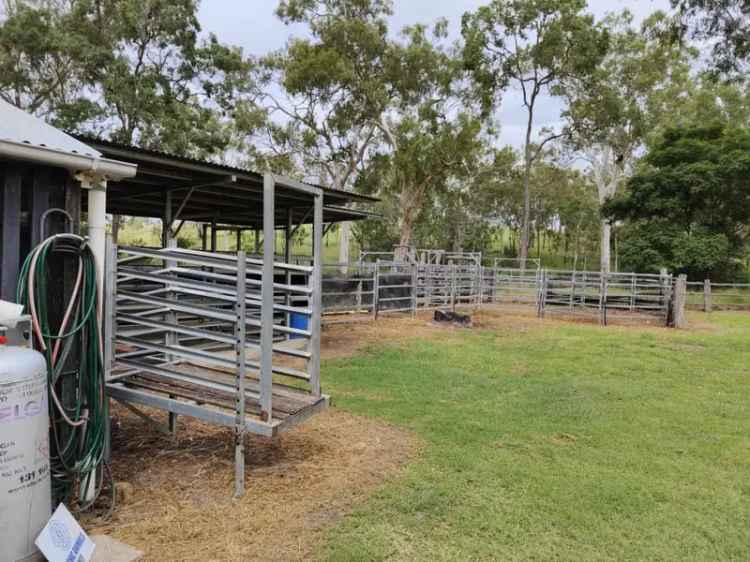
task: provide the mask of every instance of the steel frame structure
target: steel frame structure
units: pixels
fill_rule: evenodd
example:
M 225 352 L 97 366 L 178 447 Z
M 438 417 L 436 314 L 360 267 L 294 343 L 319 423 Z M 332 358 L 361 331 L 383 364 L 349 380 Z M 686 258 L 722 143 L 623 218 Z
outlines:
M 170 240 L 164 249 L 154 249 L 109 245 L 106 273 L 105 370 L 109 396 L 127 404 L 154 407 L 169 412 L 170 429 L 174 430 L 176 415 L 186 415 L 217 425 L 232 427 L 235 433 L 235 497 L 243 495 L 245 487 L 244 437 L 247 432 L 270 436 L 299 423 L 328 406 L 329 397 L 321 392 L 320 366 L 323 199 L 322 189 L 302 184 L 294 186 L 309 204 L 313 225 L 313 258 L 310 267 L 277 260 L 274 254 L 275 234 L 275 176 L 266 174 L 263 185 L 263 255 L 256 259 L 241 251 L 234 254 L 178 249 Z M 307 318 L 308 328 L 292 327 L 288 319 L 294 314 Z M 292 232 L 293 215 L 290 211 L 287 236 Z M 293 386 L 283 381 L 294 380 Z
M 428 257 L 423 263 L 397 262 L 377 259 L 375 263 L 363 261 L 350 267 L 361 269 L 358 278 L 336 278 L 339 284 L 351 288 L 350 294 L 340 288 L 329 296 L 343 297 L 346 303 L 323 307 L 326 315 L 367 311 L 375 318 L 382 314 L 399 313 L 415 314 L 420 309 L 468 307 L 477 309 L 486 303 L 535 305 L 539 317 L 549 314 L 575 315 L 596 318 L 605 326 L 610 319 L 671 323 L 675 280 L 670 274 L 607 273 L 584 271 L 483 267 L 479 265 L 481 258 L 467 255 L 456 264 L 451 258 L 445 263 L 432 263 L 432 256 L 448 257 L 449 253 L 435 252 L 421 254 Z M 363 306 L 362 295 L 370 297 Z

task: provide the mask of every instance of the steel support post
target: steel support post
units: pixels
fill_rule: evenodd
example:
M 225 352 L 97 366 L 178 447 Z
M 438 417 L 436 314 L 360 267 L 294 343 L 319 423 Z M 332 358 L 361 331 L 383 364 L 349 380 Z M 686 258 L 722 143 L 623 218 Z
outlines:
M 244 296 L 246 292 L 246 255 L 244 251 L 239 251 L 237 255 L 237 294 L 235 332 L 236 376 L 235 387 L 235 498 L 239 498 L 244 494 L 245 486 L 245 451 L 244 446 L 246 426 L 245 413 L 245 386 L 246 364 L 246 304 Z
M 261 300 L 261 328 L 260 332 L 261 346 L 260 394 L 261 420 L 270 424 L 272 417 L 272 380 L 274 301 L 274 287 L 275 231 L 275 181 L 273 175 L 266 173 L 264 177 L 263 218 L 263 258 Z
M 376 259 L 373 277 L 373 317 L 377 320 L 379 312 L 379 296 L 380 290 L 379 286 L 380 258 Z
M 451 260 L 449 263 L 451 279 L 451 309 L 455 314 L 456 306 L 456 267 Z
M 284 261 L 287 265 L 291 263 L 292 247 L 293 212 L 293 208 L 288 208 L 287 221 L 285 233 Z M 291 271 L 287 269 L 285 273 L 285 282 L 287 286 L 291 286 L 292 278 Z M 285 302 L 286 306 L 292 306 L 291 294 L 288 290 L 285 293 Z M 287 311 L 285 315 L 285 326 L 291 326 L 290 315 Z M 291 334 L 287 334 L 287 339 L 291 338 Z
M 117 277 L 116 273 L 117 263 L 117 248 L 112 239 L 112 235 L 107 235 L 106 242 L 105 267 L 105 280 L 104 285 L 105 289 L 104 304 L 103 349 L 104 373 L 106 382 L 111 377 L 114 361 L 116 330 L 116 309 Z M 108 407 L 105 422 L 105 444 L 104 459 L 109 462 L 111 458 L 111 420 Z M 104 397 L 109 407 L 109 397 Z
M 417 271 L 418 265 L 415 263 L 410 266 L 411 270 L 412 297 L 412 308 L 411 313 L 412 317 L 415 317 L 417 312 L 417 286 L 418 278 Z
M 538 318 L 544 318 L 545 310 L 545 306 L 547 298 L 548 282 L 548 274 L 546 270 L 542 270 L 540 275 L 539 288 L 537 292 L 537 302 Z
M 311 281 L 312 294 L 311 299 L 311 305 L 312 314 L 310 320 L 311 337 L 309 350 L 311 354 L 309 364 L 309 370 L 311 390 L 314 396 L 321 396 L 320 364 L 321 323 L 322 301 L 322 275 L 323 253 L 323 197 L 321 191 L 314 198 L 313 231 L 313 269 Z

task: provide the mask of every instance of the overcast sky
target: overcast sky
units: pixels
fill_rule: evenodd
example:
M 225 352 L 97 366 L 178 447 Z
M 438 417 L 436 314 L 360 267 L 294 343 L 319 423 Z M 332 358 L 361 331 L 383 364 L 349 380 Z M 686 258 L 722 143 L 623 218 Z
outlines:
M 275 17 L 276 0 L 202 0 L 199 16 L 204 32 L 214 32 L 221 41 L 241 46 L 247 54 L 258 55 L 283 47 L 290 36 L 305 36 L 305 28 L 298 26 L 286 26 Z M 409 24 L 434 22 L 438 18 L 449 19 L 453 36 L 458 36 L 461 16 L 467 11 L 472 11 L 489 0 L 394 0 L 394 14 L 391 18 L 391 28 L 394 32 Z M 523 143 L 525 117 L 520 96 L 517 92 L 509 91 L 504 96 L 499 118 L 501 129 L 501 143 L 519 146 Z M 669 0 L 589 0 L 589 10 L 599 18 L 608 12 L 617 11 L 627 8 L 634 13 L 637 22 L 657 9 L 669 10 Z M 552 126 L 559 120 L 560 105 L 556 100 L 546 99 L 541 101 L 537 116 L 537 127 Z

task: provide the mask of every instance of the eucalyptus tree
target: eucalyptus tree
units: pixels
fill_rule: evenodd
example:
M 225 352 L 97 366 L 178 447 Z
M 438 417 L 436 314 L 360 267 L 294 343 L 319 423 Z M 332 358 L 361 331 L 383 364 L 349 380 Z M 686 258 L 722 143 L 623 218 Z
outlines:
M 676 30 L 681 38 L 687 35 L 694 39 L 709 42 L 713 53 L 713 61 L 718 72 L 739 79 L 744 79 L 750 62 L 750 0 L 671 0 L 671 4 L 677 11 L 679 25 Z
M 462 23 L 465 63 L 474 76 L 478 96 L 487 111 L 497 106 L 506 87 L 511 84 L 520 89 L 526 115 L 523 186 L 524 202 L 519 257 L 523 266 L 529 251 L 531 221 L 530 180 L 533 163 L 542 155 L 546 144 L 561 137 L 561 131 L 542 130 L 538 138 L 534 136 L 536 112 L 545 95 L 557 95 L 561 84 L 573 78 L 589 75 L 596 67 L 607 50 L 608 34 L 585 10 L 586 0 L 494 0 L 473 13 L 465 14 Z
M 188 155 L 221 157 L 236 139 L 234 116 L 253 114 L 249 72 L 251 65 L 239 49 L 222 44 L 212 35 L 202 39 L 197 14 L 198 0 L 50 0 L 33 2 L 6 2 L 4 19 L 0 23 L 0 96 L 18 106 L 48 118 L 66 129 L 107 137 L 116 141 Z
M 567 103 L 565 114 L 567 122 L 566 143 L 575 150 L 588 165 L 591 178 L 595 184 L 600 206 L 613 196 L 631 172 L 637 155 L 649 133 L 656 128 L 663 109 L 668 117 L 674 100 L 665 99 L 662 93 L 668 91 L 670 96 L 679 96 L 687 91 L 691 83 L 690 68 L 691 52 L 672 42 L 663 40 L 669 25 L 667 16 L 659 11 L 646 19 L 639 29 L 634 28 L 632 14 L 625 12 L 607 17 L 604 22 L 610 33 L 609 51 L 599 66 L 588 76 L 568 79 L 562 87 Z M 600 267 L 603 272 L 610 272 L 611 221 L 602 217 L 600 232 Z
M 399 252 L 412 245 L 414 227 L 424 211 L 438 197 L 469 182 L 478 169 L 489 145 L 479 113 L 463 92 L 465 74 L 460 57 L 444 44 L 447 39 L 447 21 L 441 20 L 433 27 L 431 38 L 427 26 L 416 25 L 404 29 L 401 42 L 392 42 L 386 61 L 394 88 L 391 109 L 380 119 L 380 128 L 384 135 L 385 145 L 381 150 L 388 172 L 381 187 L 380 195 L 398 199 Z
M 197 18 L 198 0 L 99 0 L 77 2 L 78 17 L 87 23 L 86 31 L 93 43 L 101 47 L 101 60 L 107 63 L 96 68 L 95 78 L 101 93 L 102 126 L 113 140 L 171 151 L 179 154 L 203 157 L 222 154 L 232 146 L 234 132 L 232 118 L 238 104 L 246 103 L 250 85 L 248 81 L 250 64 L 239 49 L 224 45 L 213 35 L 200 39 L 201 28 Z
M 388 48 L 387 16 L 391 14 L 391 3 L 385 0 L 282 0 L 276 13 L 286 24 L 301 23 L 306 25 L 311 37 L 292 38 L 284 49 L 264 57 L 261 62 L 261 76 L 264 106 L 271 119 L 266 130 L 266 164 L 294 169 L 310 179 L 327 183 L 337 189 L 350 189 L 379 134 L 381 118 L 390 106 L 392 91 L 384 61 Z M 349 261 L 349 224 L 342 225 L 339 262 Z
M 0 98 L 20 108 L 52 120 L 68 115 L 77 115 L 86 118 L 96 110 L 95 105 L 85 97 L 85 90 L 90 81 L 89 67 L 86 62 L 96 50 L 80 32 L 80 27 L 69 9 L 64 9 L 56 3 L 43 3 L 35 7 L 26 2 L 5 0 L 0 19 Z

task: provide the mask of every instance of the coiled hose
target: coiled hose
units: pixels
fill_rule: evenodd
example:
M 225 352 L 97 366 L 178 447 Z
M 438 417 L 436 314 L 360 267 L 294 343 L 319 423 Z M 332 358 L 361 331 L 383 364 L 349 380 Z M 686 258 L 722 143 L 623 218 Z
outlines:
M 18 289 L 17 300 L 31 316 L 33 336 L 37 349 L 45 355 L 48 369 L 49 408 L 50 418 L 50 457 L 53 494 L 55 501 L 69 503 L 75 490 L 79 490 L 79 509 L 86 509 L 95 501 L 101 491 L 104 471 L 98 470 L 104 459 L 108 413 L 108 401 L 105 396 L 102 340 L 98 319 L 101 303 L 97 288 L 97 277 L 95 259 L 85 239 L 74 234 L 59 234 L 44 240 L 29 255 L 22 266 Z M 60 294 L 61 290 L 49 291 L 49 287 L 63 283 L 61 264 L 67 262 L 78 266 L 73 291 L 64 303 L 64 315 L 58 326 L 51 326 L 49 312 L 53 305 L 54 294 Z M 94 494 L 86 493 L 94 487 Z

